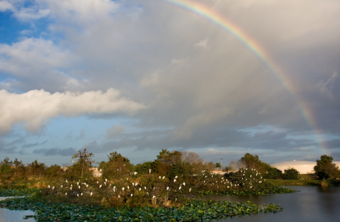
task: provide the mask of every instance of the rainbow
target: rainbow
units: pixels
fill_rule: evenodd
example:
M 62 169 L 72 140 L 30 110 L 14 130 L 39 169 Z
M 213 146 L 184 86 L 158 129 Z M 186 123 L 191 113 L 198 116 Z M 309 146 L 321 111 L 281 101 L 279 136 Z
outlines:
M 266 65 L 281 83 L 296 99 L 300 109 L 303 117 L 307 123 L 311 128 L 321 151 L 321 154 L 329 155 L 326 142 L 322 139 L 322 132 L 317 129 L 317 125 L 311 109 L 304 103 L 297 98 L 297 91 L 293 83 L 289 78 L 288 75 L 284 75 L 284 73 L 274 62 L 266 51 L 253 39 L 238 27 L 216 12 L 206 6 L 195 1 L 189 0 L 164 0 L 164 1 L 181 8 L 199 15 L 211 22 L 227 31 L 232 35 L 256 56 L 260 61 Z

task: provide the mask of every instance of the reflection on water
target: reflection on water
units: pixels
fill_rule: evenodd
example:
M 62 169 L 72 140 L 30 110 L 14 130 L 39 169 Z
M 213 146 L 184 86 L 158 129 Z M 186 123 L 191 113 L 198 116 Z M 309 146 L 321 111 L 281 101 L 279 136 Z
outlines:
M 244 202 L 249 200 L 258 205 L 273 203 L 276 204 L 280 203 L 280 205 L 283 209 L 283 211 L 276 213 L 266 213 L 268 214 L 260 213 L 255 215 L 240 217 L 236 217 L 220 220 L 220 222 L 224 221 L 243 222 L 252 222 L 254 221 L 269 222 L 333 222 L 340 221 L 340 187 L 334 187 L 323 188 L 319 187 L 288 187 L 296 190 L 300 190 L 300 192 L 294 193 L 263 196 L 204 196 L 203 199 L 222 200 Z
M 0 222 L 23 222 L 21 221 L 30 222 L 35 222 L 35 219 L 31 218 L 30 218 L 26 220 L 22 219 L 27 215 L 34 215 L 34 212 L 29 210 L 25 211 L 19 210 L 11 210 L 3 208 L 0 208 Z M 0 197 L 0 201 L 5 199 L 9 197 Z

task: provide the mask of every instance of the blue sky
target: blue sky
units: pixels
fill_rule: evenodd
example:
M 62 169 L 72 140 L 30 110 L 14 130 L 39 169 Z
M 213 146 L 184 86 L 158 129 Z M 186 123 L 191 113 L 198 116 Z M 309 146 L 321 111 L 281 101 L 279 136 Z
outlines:
M 117 151 L 128 157 L 134 164 L 155 159 L 157 154 L 163 149 L 197 152 L 204 160 L 218 162 L 222 156 L 226 165 L 233 160 L 237 160 L 247 152 L 259 155 L 261 159 L 269 163 L 292 160 L 316 160 L 323 154 L 332 155 L 335 160 L 340 160 L 340 102 L 340 62 L 338 18 L 340 10 L 340 2 L 336 0 L 292 1 L 241 0 L 237 1 L 219 0 L 211 1 L 199 0 L 195 1 L 219 14 L 244 31 L 266 51 L 298 90 L 293 96 L 279 81 L 267 66 L 245 47 L 232 35 L 199 15 L 162 0 L 124 0 L 118 1 L 100 0 L 0 0 L 0 157 L 18 158 L 27 163 L 36 159 L 47 164 L 69 164 L 74 153 L 85 148 L 94 153 L 96 163 L 105 160 L 110 152 Z M 308 106 L 315 121 L 314 129 L 307 123 L 302 114 L 300 103 Z

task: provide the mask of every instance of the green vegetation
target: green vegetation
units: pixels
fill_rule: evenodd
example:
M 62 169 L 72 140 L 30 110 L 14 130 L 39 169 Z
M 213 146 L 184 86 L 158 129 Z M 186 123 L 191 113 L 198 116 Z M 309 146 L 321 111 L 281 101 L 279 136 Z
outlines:
M 0 187 L 8 189 L 0 191 L 0 196 L 29 196 L 25 198 L 7 200 L 0 202 L 0 206 L 12 209 L 30 209 L 35 211 L 35 218 L 39 221 L 55 221 L 56 219 L 74 221 L 80 220 L 103 221 L 115 218 L 119 220 L 134 220 L 139 219 L 145 221 L 195 221 L 215 219 L 239 215 L 245 215 L 260 212 L 275 212 L 281 209 L 276 205 L 269 205 L 259 208 L 251 203 L 240 203 L 205 201 L 189 199 L 187 197 L 198 197 L 202 195 L 261 195 L 291 193 L 296 191 L 279 186 L 286 185 L 320 185 L 322 180 L 315 180 L 315 175 L 301 175 L 293 168 L 286 170 L 284 174 L 279 170 L 259 160 L 258 156 L 254 156 L 248 153 L 237 162 L 239 170 L 235 172 L 235 162 L 231 163 L 226 169 L 233 171 L 222 175 L 210 174 L 217 164 L 203 161 L 196 153 L 162 150 L 155 160 L 136 165 L 131 164 L 129 159 L 116 152 L 109 153 L 107 162 L 103 161 L 99 164 L 98 172 L 102 173 L 102 177 L 95 177 L 92 170 L 93 154 L 88 152 L 84 149 L 73 156 L 75 163 L 65 168 L 55 165 L 48 167 L 36 161 L 26 165 L 16 159 L 13 163 L 7 157 L 0 163 Z M 339 185 L 339 181 L 329 179 L 323 183 L 331 186 Z M 328 160 L 322 166 L 330 166 Z M 7 188 L 16 188 L 15 191 Z
M 322 155 L 320 159 L 320 160 L 315 161 L 317 162 L 317 164 L 314 168 L 315 174 L 321 179 L 334 179 L 340 177 L 340 171 L 338 167 L 333 163 L 333 158 L 329 156 L 325 155 Z
M 221 201 L 210 201 L 188 200 L 180 207 L 163 208 L 141 207 L 130 208 L 125 206 L 116 208 L 110 208 L 102 206 L 94 206 L 63 203 L 57 203 L 49 202 L 36 198 L 32 197 L 30 198 L 26 198 L 8 199 L 0 202 L 1 206 L 14 210 L 31 210 L 35 212 L 35 215 L 26 216 L 28 217 L 26 218 L 33 217 L 38 221 L 112 221 L 112 219 L 116 221 L 204 221 L 244 215 L 256 214 L 259 212 L 277 212 L 282 210 L 279 205 L 271 204 L 259 207 L 249 201 L 244 203 Z
M 297 170 L 293 168 L 291 168 L 284 170 L 285 174 L 284 175 L 284 179 L 293 180 L 298 180 L 300 176 L 299 177 L 300 173 Z
M 238 159 L 238 164 L 239 168 L 250 168 L 255 169 L 259 172 L 267 179 L 283 179 L 283 176 L 282 171 L 278 170 L 277 168 L 273 167 L 266 163 L 258 159 L 260 158 L 257 155 L 253 156 L 252 154 L 246 153 L 239 161 Z

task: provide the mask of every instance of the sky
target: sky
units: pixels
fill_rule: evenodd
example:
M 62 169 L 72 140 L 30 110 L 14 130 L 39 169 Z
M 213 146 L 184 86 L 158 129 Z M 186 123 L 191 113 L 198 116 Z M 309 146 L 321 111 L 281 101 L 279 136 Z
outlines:
M 340 161 L 340 0 L 236 0 L 24 0 L 0 0 L 0 159 L 7 157 L 28 163 L 37 160 L 46 164 L 70 164 L 72 155 L 85 148 L 94 154 L 95 162 L 107 161 L 108 153 L 116 151 L 129 158 L 132 163 L 136 164 L 154 160 L 162 149 L 197 152 L 205 161 L 220 162 L 222 157 L 224 165 L 241 158 L 246 153 L 257 155 L 267 163 L 295 160 L 315 161 L 325 154 Z

